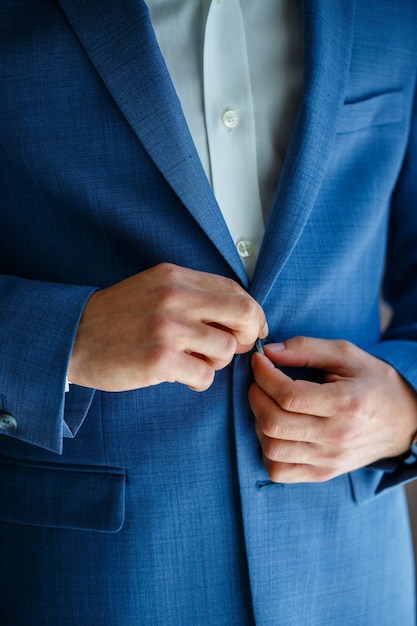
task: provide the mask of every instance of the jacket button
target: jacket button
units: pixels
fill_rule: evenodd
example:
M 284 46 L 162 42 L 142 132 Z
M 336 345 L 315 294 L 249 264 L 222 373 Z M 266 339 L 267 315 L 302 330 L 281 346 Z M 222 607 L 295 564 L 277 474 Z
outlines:
M 15 418 L 9 414 L 2 412 L 4 413 L 0 413 L 0 431 L 6 432 L 7 433 L 11 433 L 16 431 L 17 429 L 17 422 Z

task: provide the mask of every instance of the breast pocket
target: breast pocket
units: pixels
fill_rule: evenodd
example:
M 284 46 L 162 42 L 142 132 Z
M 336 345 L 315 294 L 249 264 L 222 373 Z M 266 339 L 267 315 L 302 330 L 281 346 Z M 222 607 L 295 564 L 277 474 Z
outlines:
M 405 105 L 403 95 L 403 91 L 397 90 L 379 94 L 369 98 L 362 100 L 344 104 L 339 119 L 337 130 L 339 134 L 355 132 L 368 127 L 399 123 L 404 119 L 405 111 Z
M 126 471 L 118 468 L 104 467 L 91 467 L 41 463 L 4 458 L 0 460 L 0 479 L 2 487 L 0 498 L 0 520 L 13 523 L 60 528 L 108 532 L 116 532 L 121 529 L 124 520 Z

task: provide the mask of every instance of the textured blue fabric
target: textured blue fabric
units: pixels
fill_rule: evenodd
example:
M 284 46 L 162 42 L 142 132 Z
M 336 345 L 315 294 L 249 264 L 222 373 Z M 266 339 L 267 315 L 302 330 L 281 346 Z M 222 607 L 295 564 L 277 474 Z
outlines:
M 415 622 L 413 563 L 406 504 L 401 483 L 414 477 L 417 469 L 398 460 L 358 471 L 323 484 L 272 485 L 263 466 L 247 398 L 251 375 L 249 355 L 237 356 L 205 393 L 197 394 L 175 383 L 117 395 L 74 387 L 65 395 L 65 373 L 79 319 L 88 298 L 96 290 L 163 261 L 229 276 L 247 286 L 265 308 L 272 335 L 278 340 L 297 334 L 348 339 L 393 364 L 417 389 L 417 157 L 415 97 L 417 62 L 417 7 L 415 1 L 303 1 L 305 75 L 302 99 L 253 281 L 250 287 L 196 153 L 177 98 L 155 40 L 144 0 L 2 0 L 0 7 L 0 263 L 1 407 L 19 421 L 16 434 L 0 436 L 2 498 L 0 502 L 0 623 L 10 626 L 141 626 L 145 625 L 234 626 L 412 626 Z M 381 338 L 378 300 L 382 285 L 395 310 L 387 335 Z

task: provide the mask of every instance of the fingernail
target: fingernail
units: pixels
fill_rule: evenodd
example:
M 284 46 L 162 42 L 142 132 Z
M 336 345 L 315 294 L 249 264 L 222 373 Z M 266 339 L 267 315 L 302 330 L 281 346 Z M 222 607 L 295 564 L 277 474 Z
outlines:
M 269 365 L 270 367 L 275 368 L 275 367 L 271 360 L 267 358 L 265 354 L 262 354 L 258 351 L 256 351 L 252 353 L 251 358 L 251 363 L 253 367 L 254 367 L 258 359 L 265 364 L 265 363 Z
M 281 342 L 277 342 L 279 343 L 266 344 L 267 349 L 273 352 L 279 352 L 283 351 L 286 347 L 285 343 Z

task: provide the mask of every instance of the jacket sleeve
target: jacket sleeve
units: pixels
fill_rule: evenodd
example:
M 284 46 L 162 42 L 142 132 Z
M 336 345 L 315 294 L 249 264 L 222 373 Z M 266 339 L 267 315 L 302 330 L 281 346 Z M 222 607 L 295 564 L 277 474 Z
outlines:
M 0 374 L 0 411 L 13 417 L 4 421 L 1 436 L 13 437 L 57 453 L 62 453 L 63 436 L 75 436 L 90 406 L 94 390 L 72 386 L 70 392 L 65 393 L 66 375 L 75 335 L 84 306 L 95 289 L 88 287 L 65 285 L 23 279 L 12 276 L 0 276 L 1 305 L 0 310 L 0 343 L 1 347 Z
M 393 197 L 388 239 L 387 259 L 383 293 L 386 301 L 392 309 L 392 317 L 390 323 L 383 336 L 382 341 L 369 351 L 374 355 L 389 363 L 417 390 L 417 98 L 415 98 L 413 117 L 411 123 L 409 143 L 403 166 Z M 374 465 L 386 471 L 377 490 L 417 477 L 417 463 L 412 456 L 407 459 L 390 459 Z

